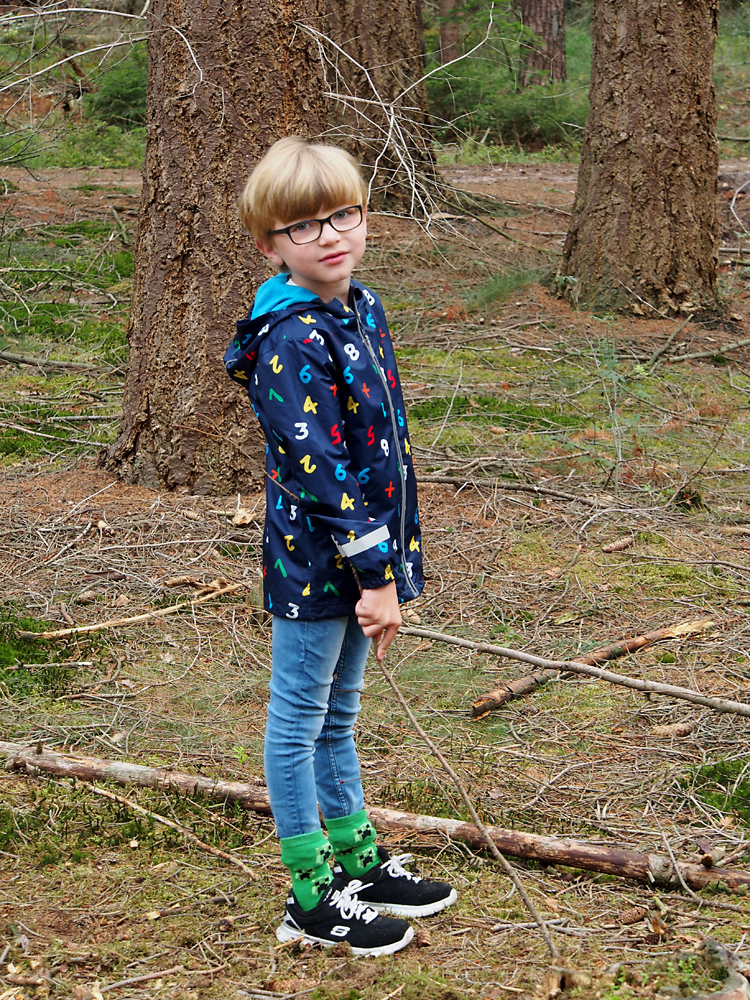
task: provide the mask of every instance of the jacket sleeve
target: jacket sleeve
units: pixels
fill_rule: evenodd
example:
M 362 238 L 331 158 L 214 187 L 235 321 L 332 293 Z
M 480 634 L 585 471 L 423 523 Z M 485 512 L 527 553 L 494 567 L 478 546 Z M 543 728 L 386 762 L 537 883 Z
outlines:
M 332 538 L 340 555 L 348 558 L 357 570 L 363 587 L 370 590 L 394 580 L 392 561 L 395 555 L 389 529 L 385 523 L 369 517 L 358 476 L 363 471 L 353 467 L 346 445 L 347 435 L 358 431 L 357 410 L 361 404 L 351 395 L 341 372 L 330 357 L 324 337 L 313 327 L 300 337 L 292 325 L 291 336 L 276 337 L 261 349 L 254 378 L 259 411 L 276 469 L 270 473 L 284 487 L 298 498 L 302 506 L 302 514 L 323 527 Z M 289 325 L 314 321 L 300 314 L 290 318 Z

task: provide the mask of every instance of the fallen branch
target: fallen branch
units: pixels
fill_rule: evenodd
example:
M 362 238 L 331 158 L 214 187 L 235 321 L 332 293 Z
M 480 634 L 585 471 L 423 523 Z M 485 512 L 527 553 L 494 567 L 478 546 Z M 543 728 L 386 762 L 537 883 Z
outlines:
M 6 770 L 18 769 L 35 776 L 44 773 L 87 780 L 110 780 L 122 785 L 135 785 L 160 789 L 177 788 L 185 794 L 202 793 L 216 800 L 236 802 L 247 810 L 266 815 L 271 812 L 266 788 L 243 783 L 221 781 L 162 768 L 150 768 L 126 762 L 80 757 L 13 743 L 0 742 L 0 753 L 6 756 Z M 606 846 L 488 826 L 486 831 L 502 853 L 550 864 L 559 864 L 661 884 L 680 884 L 670 860 L 662 855 L 623 850 Z M 367 810 L 377 829 L 392 833 L 409 830 L 425 833 L 439 833 L 477 848 L 485 847 L 485 840 L 476 825 L 456 820 L 371 807 Z M 678 862 L 677 867 L 688 885 L 695 890 L 720 881 L 730 890 L 750 885 L 750 872 L 716 867 L 709 869 L 699 863 Z
M 20 639 L 43 639 L 64 638 L 81 634 L 86 634 L 116 627 L 138 623 L 171 614 L 188 607 L 194 607 L 211 599 L 241 590 L 249 585 L 243 582 L 213 590 L 208 594 L 190 601 L 184 601 L 174 605 L 132 617 L 113 619 L 95 624 L 52 631 L 32 632 L 19 630 L 17 634 Z
M 685 637 L 703 631 L 714 623 L 709 619 L 701 619 L 658 629 L 596 649 L 575 658 L 574 662 L 594 666 L 630 654 L 664 639 Z M 541 672 L 522 677 L 478 697 L 473 703 L 471 713 L 473 719 L 480 719 L 487 715 L 490 711 L 503 705 L 508 701 L 527 693 L 559 675 L 560 671 L 556 669 L 549 669 Z
M 184 826 L 157 813 L 150 811 L 126 798 L 109 791 L 88 783 L 88 787 L 96 794 L 117 802 L 138 813 L 147 817 L 180 833 L 186 838 L 208 853 L 228 861 L 241 869 L 251 880 L 255 880 L 256 874 L 246 865 L 241 860 L 226 852 L 202 841 L 194 834 Z
M 562 671 L 580 674 L 647 693 L 672 697 L 709 708 L 720 713 L 736 714 L 750 719 L 750 705 L 744 703 L 703 695 L 693 690 L 658 682 L 647 681 L 618 674 L 576 661 L 567 660 L 555 661 L 512 649 L 488 643 L 479 643 L 430 630 L 412 627 L 401 627 L 400 633 L 447 643 L 521 661 L 556 673 Z
M 496 478 L 472 479 L 467 477 L 451 476 L 417 476 L 417 483 L 431 483 L 452 485 L 460 487 L 471 485 L 478 489 L 482 485 L 491 485 L 503 490 L 512 491 L 529 492 L 574 502 L 578 502 L 591 507 L 600 506 L 599 499 L 581 496 L 545 487 L 540 487 L 533 484 L 507 481 Z
M 81 371 L 95 371 L 104 367 L 100 365 L 93 365 L 85 363 L 30 357 L 20 355 L 5 351 L 0 351 L 0 361 L 11 363 L 30 365 L 49 368 L 64 368 Z M 104 366 L 109 369 L 110 366 Z
M 678 355 L 670 356 L 664 359 L 665 363 L 672 364 L 690 360 L 721 357 L 724 353 L 745 347 L 750 346 L 750 338 L 746 338 L 732 343 L 720 346 L 711 350 L 705 350 L 682 355 Z

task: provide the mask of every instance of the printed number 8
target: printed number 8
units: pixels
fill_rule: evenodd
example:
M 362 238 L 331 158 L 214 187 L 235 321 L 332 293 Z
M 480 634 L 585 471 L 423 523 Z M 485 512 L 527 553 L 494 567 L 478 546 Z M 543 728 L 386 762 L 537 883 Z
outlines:
M 389 455 L 389 444 L 387 439 L 381 439 L 380 446 L 386 457 L 390 456 Z
M 349 356 L 352 361 L 356 361 L 360 358 L 360 353 L 354 344 L 349 343 L 344 346 L 345 353 Z

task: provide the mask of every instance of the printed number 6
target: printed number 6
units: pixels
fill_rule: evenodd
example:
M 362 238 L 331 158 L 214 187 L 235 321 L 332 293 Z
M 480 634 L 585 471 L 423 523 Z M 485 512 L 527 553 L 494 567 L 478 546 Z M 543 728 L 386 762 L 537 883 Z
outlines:
M 297 422 L 294 426 L 299 429 L 300 433 L 295 435 L 295 439 L 300 440 L 306 439 L 309 433 L 307 423 L 305 422 Z
M 360 358 L 360 353 L 354 344 L 349 343 L 344 346 L 344 352 L 349 356 L 352 361 L 356 361 Z
M 354 377 L 351 371 L 351 367 L 347 366 L 343 371 L 343 376 L 346 383 L 350 384 L 354 381 Z
M 334 473 L 337 480 L 342 481 L 346 480 L 346 472 L 340 463 L 336 465 L 335 473 Z
M 384 453 L 387 458 L 389 455 L 389 444 L 387 439 L 381 439 L 380 446 Z
M 305 365 L 299 372 L 299 377 L 302 382 L 306 384 L 310 382 L 312 378 L 309 365 Z

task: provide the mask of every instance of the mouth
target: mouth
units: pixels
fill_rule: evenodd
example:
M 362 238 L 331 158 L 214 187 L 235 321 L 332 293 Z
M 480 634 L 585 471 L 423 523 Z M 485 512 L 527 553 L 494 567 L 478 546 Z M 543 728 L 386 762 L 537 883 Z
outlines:
M 338 263 L 343 260 L 346 256 L 346 251 L 338 251 L 321 258 L 321 262 L 324 263 L 333 264 Z

